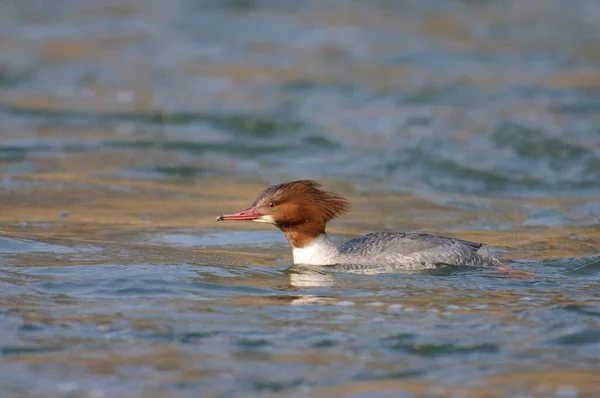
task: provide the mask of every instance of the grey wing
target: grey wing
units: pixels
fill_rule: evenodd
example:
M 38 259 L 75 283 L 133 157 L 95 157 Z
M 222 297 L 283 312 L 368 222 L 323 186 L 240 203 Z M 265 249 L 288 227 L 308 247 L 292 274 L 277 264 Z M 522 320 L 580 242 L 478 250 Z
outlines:
M 490 256 L 482 244 L 443 236 L 437 234 L 421 232 L 408 233 L 376 232 L 357 237 L 346 242 L 338 248 L 341 254 L 367 256 L 375 259 L 380 255 L 387 255 L 392 254 L 428 264 L 440 263 L 449 264 L 481 265 L 494 262 L 494 258 Z
M 457 244 L 465 246 L 476 252 L 484 244 L 451 238 L 436 234 L 420 232 L 408 233 L 384 232 L 376 232 L 360 236 L 349 240 L 339 247 L 339 251 L 343 253 L 349 253 L 376 254 L 382 252 L 392 252 L 403 255 L 409 255 L 413 253 L 429 250 L 440 246 L 453 245 Z

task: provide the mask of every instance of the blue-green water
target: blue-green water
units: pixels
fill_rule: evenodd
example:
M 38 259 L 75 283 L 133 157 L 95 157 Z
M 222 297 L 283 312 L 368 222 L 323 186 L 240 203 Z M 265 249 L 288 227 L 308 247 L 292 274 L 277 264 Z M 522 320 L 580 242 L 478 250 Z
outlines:
M 600 139 L 600 3 L 593 0 L 487 1 L 190 1 L 5 0 L 0 6 L 0 397 L 398 397 L 596 397 L 600 392 Z M 358 275 L 292 268 L 288 246 L 280 232 L 265 225 L 214 224 L 216 215 L 245 208 L 265 186 L 295 178 L 313 178 L 350 199 L 353 212 L 329 226 L 336 241 L 371 231 L 427 230 L 484 242 L 507 258 L 524 259 L 513 266 L 518 272 L 467 268 L 389 275 Z

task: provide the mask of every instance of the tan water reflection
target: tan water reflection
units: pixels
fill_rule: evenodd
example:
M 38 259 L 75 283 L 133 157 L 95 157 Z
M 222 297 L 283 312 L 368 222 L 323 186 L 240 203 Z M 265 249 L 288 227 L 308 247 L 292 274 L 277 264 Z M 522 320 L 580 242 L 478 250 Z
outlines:
M 141 232 L 145 229 L 180 228 L 239 230 L 273 231 L 270 227 L 242 224 L 221 226 L 214 223 L 216 215 L 228 210 L 246 207 L 269 184 L 255 179 L 196 179 L 192 185 L 187 185 L 123 179 L 108 175 L 115 167 L 126 167 L 126 154 L 97 159 L 92 156 L 71 157 L 61 160 L 60 168 L 69 168 L 78 172 L 52 172 L 40 174 L 23 174 L 13 177 L 6 177 L 15 188 L 3 196 L 0 219 L 7 232 L 16 236 L 32 236 L 86 240 L 107 239 L 101 235 L 125 227 Z M 600 232 L 596 226 L 544 227 L 515 228 L 510 231 L 489 231 L 447 230 L 459 220 L 467 224 L 469 220 L 486 219 L 498 224 L 507 223 L 518 225 L 524 218 L 517 213 L 511 213 L 511 208 L 518 211 L 525 206 L 553 209 L 560 209 L 579 204 L 577 199 L 490 200 L 495 209 L 507 209 L 505 213 L 463 210 L 429 203 L 418 197 L 401 195 L 379 195 L 375 197 L 354 192 L 346 184 L 333 181 L 323 181 L 328 188 L 336 190 L 349 198 L 353 209 L 350 215 L 331 224 L 330 232 L 349 236 L 376 230 L 417 230 L 436 231 L 509 249 L 514 258 L 553 258 L 573 256 L 574 253 L 595 254 L 600 243 Z M 544 248 L 542 252 L 533 252 L 540 247 Z M 569 239 L 576 234 L 580 239 Z

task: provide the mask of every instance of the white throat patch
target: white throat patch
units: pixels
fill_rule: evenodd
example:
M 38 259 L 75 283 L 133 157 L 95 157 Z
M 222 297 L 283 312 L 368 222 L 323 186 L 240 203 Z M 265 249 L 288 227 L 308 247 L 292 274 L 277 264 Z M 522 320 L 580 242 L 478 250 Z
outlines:
M 260 217 L 260 218 L 252 220 L 254 222 L 265 223 L 269 223 L 274 224 L 274 221 L 271 215 L 264 215 Z

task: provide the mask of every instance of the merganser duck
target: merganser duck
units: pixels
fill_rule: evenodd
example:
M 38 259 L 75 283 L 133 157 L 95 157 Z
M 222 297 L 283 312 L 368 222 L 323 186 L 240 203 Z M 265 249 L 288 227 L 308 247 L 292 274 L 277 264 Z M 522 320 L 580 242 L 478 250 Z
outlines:
M 216 221 L 238 220 L 259 222 L 273 224 L 284 233 L 292 249 L 294 264 L 316 265 L 320 266 L 335 265 L 342 265 L 357 269 L 380 268 L 403 270 L 419 270 L 445 265 L 487 266 L 504 264 L 510 261 L 492 256 L 482 244 L 425 232 L 374 232 L 348 240 L 339 247 L 335 246 L 326 233 L 327 222 L 349 212 L 349 204 L 346 199 L 337 194 L 320 189 L 320 184 L 311 180 L 299 180 L 276 185 L 268 188 L 261 193 L 248 209 L 236 213 L 220 215 Z

